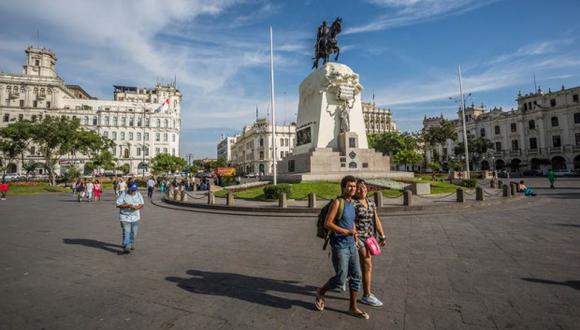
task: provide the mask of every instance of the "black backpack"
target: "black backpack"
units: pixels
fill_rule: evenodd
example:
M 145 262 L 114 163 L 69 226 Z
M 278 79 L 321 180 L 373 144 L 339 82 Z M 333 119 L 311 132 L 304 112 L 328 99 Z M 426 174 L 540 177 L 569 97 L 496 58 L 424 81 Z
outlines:
M 333 203 L 336 199 L 334 199 L 333 199 L 322 208 L 318 216 L 317 227 L 317 237 L 324 239 L 323 250 L 325 250 L 330 238 L 332 232 L 330 230 L 326 229 L 324 225 L 326 220 L 327 215 Z M 336 198 L 339 201 L 339 209 L 336 216 L 335 220 L 341 218 L 343 214 L 344 208 L 344 199 L 341 197 Z

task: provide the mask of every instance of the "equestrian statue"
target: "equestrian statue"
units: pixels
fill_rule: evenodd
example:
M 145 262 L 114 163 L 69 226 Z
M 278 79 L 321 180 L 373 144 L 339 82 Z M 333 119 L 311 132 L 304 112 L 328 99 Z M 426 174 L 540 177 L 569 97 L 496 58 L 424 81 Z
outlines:
M 327 63 L 331 54 L 336 53 L 334 61 L 338 61 L 340 50 L 337 42 L 336 37 L 341 31 L 342 25 L 342 19 L 337 17 L 330 27 L 328 27 L 326 21 L 323 21 L 322 25 L 318 28 L 317 39 L 315 46 L 314 62 L 312 67 L 313 69 L 318 68 L 319 59 L 323 59 L 323 65 Z

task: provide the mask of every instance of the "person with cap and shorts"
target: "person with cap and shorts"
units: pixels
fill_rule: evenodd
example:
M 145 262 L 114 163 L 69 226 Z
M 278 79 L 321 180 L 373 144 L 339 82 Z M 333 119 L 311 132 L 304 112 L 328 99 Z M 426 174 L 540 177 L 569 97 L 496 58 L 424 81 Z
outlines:
M 140 220 L 140 209 L 143 209 L 144 201 L 142 196 L 138 190 L 137 182 L 133 182 L 128 187 L 127 191 L 121 193 L 116 202 L 117 208 L 120 208 L 119 218 L 122 230 L 123 246 L 123 253 L 127 254 L 135 249 L 135 242 L 138 231 Z

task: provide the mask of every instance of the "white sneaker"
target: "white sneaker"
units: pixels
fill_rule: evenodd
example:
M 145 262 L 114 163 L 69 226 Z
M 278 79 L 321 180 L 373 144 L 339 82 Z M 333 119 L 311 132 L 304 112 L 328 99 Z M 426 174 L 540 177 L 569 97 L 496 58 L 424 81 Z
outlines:
M 363 296 L 360 301 L 361 303 L 375 307 L 378 307 L 383 306 L 383 303 L 371 293 L 369 296 Z

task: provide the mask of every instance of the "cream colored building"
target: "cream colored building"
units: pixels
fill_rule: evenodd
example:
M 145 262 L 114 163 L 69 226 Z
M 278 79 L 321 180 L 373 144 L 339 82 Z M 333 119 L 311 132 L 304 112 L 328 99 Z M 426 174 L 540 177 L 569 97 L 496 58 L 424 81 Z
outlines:
M 231 162 L 232 166 L 236 167 L 238 173 L 242 174 L 271 175 L 273 166 L 273 159 L 272 126 L 267 119 L 263 118 L 257 120 L 253 125 L 244 127 L 242 132 L 231 147 Z M 289 125 L 276 125 L 276 137 L 277 161 L 280 161 L 288 155 L 294 149 L 296 142 L 296 124 Z
M 113 141 L 115 145 L 111 151 L 118 160 L 117 165 L 129 164 L 131 174 L 141 174 L 148 166 L 150 161 L 156 154 L 165 153 L 179 156 L 179 136 L 181 124 L 180 118 L 182 94 L 174 85 L 158 85 L 153 88 L 142 88 L 122 86 L 114 86 L 113 100 L 99 100 L 91 96 L 78 85 L 66 85 L 58 75 L 56 69 L 56 54 L 49 49 L 29 47 L 26 51 L 26 59 L 22 74 L 0 73 L 0 127 L 5 127 L 18 120 L 40 120 L 47 116 L 63 116 L 79 119 L 83 128 L 93 130 Z M 59 162 L 61 169 L 72 164 L 82 169 L 89 159 L 85 156 L 76 154 L 63 157 Z M 7 172 L 23 174 L 22 162 L 14 160 L 8 161 L 0 156 L 1 161 L 6 163 Z M 25 162 L 43 162 L 40 151 L 32 147 L 25 155 Z
M 396 124 L 392 118 L 392 115 L 390 109 L 377 107 L 374 102 L 362 102 L 362 110 L 367 134 L 380 134 L 382 133 L 396 131 Z
M 226 160 L 227 162 L 231 162 L 232 160 L 232 148 L 235 143 L 239 137 L 239 135 L 235 135 L 235 136 L 223 138 L 218 144 L 217 149 L 217 157 L 218 159 L 222 158 Z
M 488 111 L 483 107 L 470 106 L 466 110 L 466 126 L 468 134 L 489 140 L 493 146 L 479 162 L 472 164 L 472 168 L 479 169 L 528 169 L 539 170 L 545 173 L 548 168 L 561 169 L 580 169 L 580 87 L 576 87 L 567 89 L 562 86 L 561 90 L 544 92 L 540 89 L 534 93 L 524 95 L 520 93 L 517 98 L 518 107 L 509 111 L 504 111 L 500 108 L 495 108 Z M 444 162 L 449 161 L 453 155 L 455 144 L 449 140 L 445 146 L 437 146 L 437 153 L 442 156 Z M 436 125 L 440 118 L 425 118 L 423 123 L 425 130 L 431 125 Z M 462 142 L 461 125 L 460 119 L 455 119 L 455 123 L 458 136 L 457 142 Z M 427 154 L 429 160 L 433 158 L 433 150 L 429 150 Z

